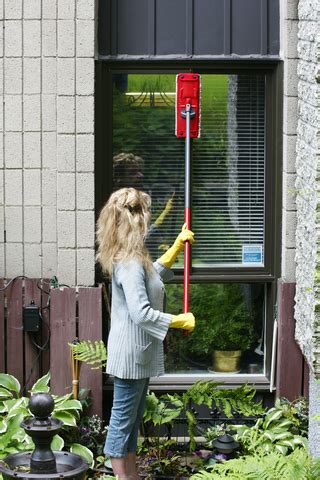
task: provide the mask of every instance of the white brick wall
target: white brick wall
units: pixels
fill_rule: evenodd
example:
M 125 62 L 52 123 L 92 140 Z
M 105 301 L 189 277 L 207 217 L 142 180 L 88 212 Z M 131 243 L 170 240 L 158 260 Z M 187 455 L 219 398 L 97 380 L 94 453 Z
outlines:
M 8 278 L 22 274 L 36 277 L 57 275 L 60 282 L 70 284 L 92 285 L 94 281 L 94 139 L 93 135 L 94 87 L 94 50 L 95 0 L 4 0 L 0 5 L 0 19 L 4 18 L 4 28 L 0 28 L 0 94 L 2 98 L 0 116 L 0 275 Z

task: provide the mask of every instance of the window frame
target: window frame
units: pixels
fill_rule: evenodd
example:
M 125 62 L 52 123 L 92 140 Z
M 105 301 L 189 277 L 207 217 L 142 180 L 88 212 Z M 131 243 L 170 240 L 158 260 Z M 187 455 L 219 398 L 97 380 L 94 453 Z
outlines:
M 266 126 L 265 137 L 265 216 L 264 222 L 265 246 L 265 265 L 261 267 L 192 267 L 190 281 L 210 283 L 236 282 L 245 283 L 253 282 L 266 283 L 265 355 L 265 375 L 238 374 L 233 377 L 224 377 L 205 374 L 205 378 L 221 379 L 231 385 L 236 385 L 246 382 L 254 383 L 257 388 L 265 389 L 267 385 L 273 388 L 270 384 L 274 307 L 276 303 L 276 283 L 280 275 L 281 261 L 281 209 L 282 187 L 282 140 L 281 136 L 282 114 L 282 63 L 278 61 L 213 61 L 162 61 L 158 60 L 124 61 L 110 61 L 96 60 L 95 132 L 95 209 L 97 217 L 107 197 L 112 191 L 112 116 L 113 112 L 112 91 L 112 77 L 113 73 L 146 74 L 178 73 L 184 71 L 202 74 L 222 74 L 253 73 L 266 74 L 265 106 Z M 197 375 L 187 374 L 188 378 L 180 374 L 171 374 L 152 380 L 152 385 L 159 389 L 184 388 L 201 377 Z M 174 283 L 180 283 L 183 278 L 183 268 L 176 268 Z M 96 280 L 101 281 L 101 274 L 97 271 Z

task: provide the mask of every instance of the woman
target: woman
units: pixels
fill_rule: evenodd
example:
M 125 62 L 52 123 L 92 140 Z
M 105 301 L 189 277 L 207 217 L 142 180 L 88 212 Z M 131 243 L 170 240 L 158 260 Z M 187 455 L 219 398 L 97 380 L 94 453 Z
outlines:
M 171 248 L 153 264 L 144 243 L 148 232 L 151 200 L 148 194 L 133 188 L 123 188 L 113 193 L 101 211 L 97 224 L 97 241 L 98 245 L 97 260 L 101 265 L 103 271 L 112 276 L 112 293 L 111 326 L 108 341 L 107 373 L 114 376 L 114 396 L 110 422 L 104 452 L 110 456 L 114 474 L 122 478 L 138 479 L 136 464 L 136 450 L 139 425 L 143 415 L 146 394 L 150 377 L 164 374 L 163 347 L 162 343 L 169 327 L 193 331 L 195 320 L 192 313 L 173 315 L 163 312 L 164 289 L 163 280 L 170 277 L 170 267 L 187 240 L 193 243 L 193 233 L 184 227 Z

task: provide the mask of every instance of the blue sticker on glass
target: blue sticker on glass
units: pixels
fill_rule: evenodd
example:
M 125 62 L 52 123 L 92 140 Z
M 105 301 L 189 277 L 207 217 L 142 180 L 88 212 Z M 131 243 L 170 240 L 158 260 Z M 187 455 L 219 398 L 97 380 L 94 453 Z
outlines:
M 242 263 L 249 264 L 262 264 L 263 262 L 263 245 L 243 245 L 242 248 Z

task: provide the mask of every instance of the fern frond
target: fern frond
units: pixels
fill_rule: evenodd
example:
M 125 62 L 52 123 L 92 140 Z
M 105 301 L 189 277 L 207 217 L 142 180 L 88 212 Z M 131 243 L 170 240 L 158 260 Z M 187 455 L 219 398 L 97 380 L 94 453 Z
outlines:
M 72 349 L 73 357 L 78 360 L 93 366 L 92 369 L 102 368 L 106 365 L 107 353 L 105 345 L 103 341 L 101 340 L 93 342 L 89 340 L 83 340 L 77 343 L 69 343 L 70 348 Z

